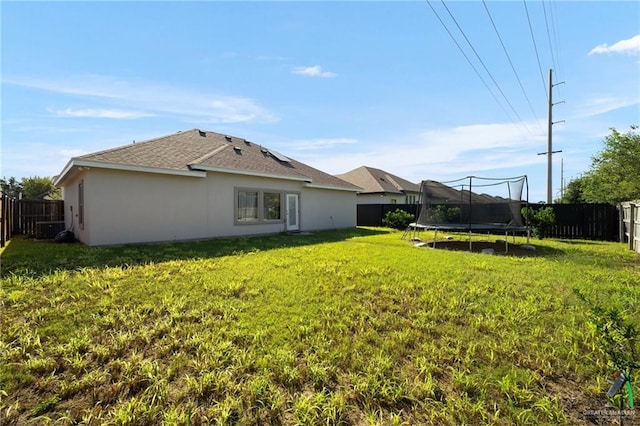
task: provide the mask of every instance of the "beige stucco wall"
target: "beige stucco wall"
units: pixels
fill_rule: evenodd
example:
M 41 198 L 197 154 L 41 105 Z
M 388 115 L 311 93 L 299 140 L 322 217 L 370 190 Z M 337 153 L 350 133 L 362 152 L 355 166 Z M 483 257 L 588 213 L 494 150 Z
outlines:
M 357 203 L 360 204 L 408 204 L 408 199 L 407 195 L 403 194 L 359 194 L 357 197 Z M 409 195 L 415 196 L 416 204 L 419 197 L 419 193 L 409 193 Z
M 235 189 L 244 189 L 270 190 L 275 192 L 286 191 L 295 192 L 300 191 L 301 182 L 277 179 L 208 172 L 207 178 L 208 188 L 208 207 L 210 219 L 210 233 L 206 236 L 207 238 L 223 236 L 243 236 L 276 233 L 285 231 L 284 221 L 266 224 L 235 224 Z
M 87 243 L 91 245 L 102 245 L 181 240 L 200 238 L 206 233 L 207 218 L 207 183 L 205 178 L 165 175 L 161 174 L 93 169 L 88 172 L 89 178 L 85 178 L 85 217 L 90 228 L 90 235 Z
M 175 241 L 224 237 L 270 234 L 286 231 L 284 219 L 278 223 L 235 224 L 235 190 L 239 188 L 279 191 L 283 193 L 292 192 L 300 194 L 300 231 L 356 227 L 356 192 L 308 188 L 304 182 L 270 178 L 235 175 L 226 173 L 208 172 L 206 177 L 180 176 L 93 168 L 76 174 L 65 182 L 63 190 L 66 206 L 73 205 L 74 216 L 78 213 L 77 205 L 78 199 L 77 189 L 79 180 L 84 178 L 85 196 L 85 225 L 83 230 L 77 226 L 77 215 L 74 219 L 76 238 L 89 245 L 113 245 L 150 242 Z
M 396 200 L 395 204 L 405 204 L 405 195 L 399 194 L 393 196 L 377 194 L 361 194 L 357 196 L 357 204 L 393 204 L 392 200 Z
M 355 192 L 339 191 L 331 191 L 322 189 L 308 188 L 301 195 L 300 199 L 301 217 L 301 230 L 321 230 L 347 228 L 356 226 L 357 217 L 356 196 Z
M 69 178 L 62 189 L 62 196 L 64 200 L 65 210 L 65 228 L 68 229 L 73 225 L 73 232 L 78 239 L 84 242 L 89 241 L 89 228 L 85 226 L 83 230 L 78 223 L 79 218 L 78 199 L 78 184 L 80 180 L 86 178 L 86 172 L 78 172 Z

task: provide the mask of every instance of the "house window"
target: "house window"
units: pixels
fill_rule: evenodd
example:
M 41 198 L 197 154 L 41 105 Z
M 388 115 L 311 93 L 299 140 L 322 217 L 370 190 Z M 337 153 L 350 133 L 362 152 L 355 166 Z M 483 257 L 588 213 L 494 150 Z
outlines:
M 263 192 L 263 218 L 265 221 L 272 220 L 276 220 L 276 221 L 281 219 L 281 194 L 277 192 Z
M 273 191 L 254 189 L 236 189 L 236 224 L 250 224 L 274 222 L 278 222 L 282 221 L 282 193 Z
M 80 229 L 84 229 L 84 181 L 82 180 L 81 179 L 78 185 L 78 225 Z
M 258 191 L 237 191 L 237 213 L 236 218 L 238 222 L 258 222 Z

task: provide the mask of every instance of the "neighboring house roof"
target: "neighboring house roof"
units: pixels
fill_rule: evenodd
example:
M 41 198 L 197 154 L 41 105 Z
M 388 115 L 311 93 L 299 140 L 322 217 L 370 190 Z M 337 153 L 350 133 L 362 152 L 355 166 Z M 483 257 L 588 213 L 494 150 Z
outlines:
M 425 190 L 424 196 L 429 200 L 453 201 L 458 200 L 462 203 L 468 203 L 471 195 L 471 202 L 475 204 L 505 202 L 509 200 L 499 196 L 492 196 L 487 194 L 472 192 L 469 194 L 469 189 L 458 189 L 458 187 L 450 187 L 437 181 L 430 180 L 426 180 L 422 182 L 422 184 Z
M 211 171 L 278 178 L 302 181 L 313 187 L 324 187 L 354 191 L 359 190 L 357 186 L 259 145 L 245 139 L 197 129 L 193 129 L 145 141 L 72 158 L 57 179 L 55 184 L 59 185 L 78 167 L 98 167 L 114 169 L 205 177 L 207 171 Z
M 345 173 L 336 175 L 337 177 L 362 188 L 361 193 L 379 193 L 402 194 L 409 192 L 416 193 L 420 193 L 420 185 L 411 182 L 382 170 L 365 166 L 360 167 Z

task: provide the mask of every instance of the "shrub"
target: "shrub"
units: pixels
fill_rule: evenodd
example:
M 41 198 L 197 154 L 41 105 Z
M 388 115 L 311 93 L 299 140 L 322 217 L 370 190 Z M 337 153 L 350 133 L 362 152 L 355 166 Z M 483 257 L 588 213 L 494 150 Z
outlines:
M 533 235 L 540 239 L 550 236 L 552 227 L 555 223 L 555 214 L 552 207 L 547 207 L 536 210 L 530 207 L 526 207 L 521 210 L 522 215 L 531 227 Z
M 633 408 L 632 371 L 640 368 L 640 332 L 626 312 L 618 307 L 605 307 L 592 301 L 579 288 L 574 288 L 574 293 L 589 307 L 588 314 L 598 333 L 597 337 L 603 351 L 607 356 L 608 366 L 614 371 L 612 378 L 622 373 L 627 377 L 627 387 L 619 389 L 620 394 L 628 400 L 629 408 Z M 617 405 L 621 402 L 618 396 L 618 401 L 614 401 L 617 394 L 612 395 L 607 393 L 608 398 Z
M 431 220 L 435 222 L 445 223 L 448 222 L 456 222 L 460 221 L 461 208 L 457 207 L 447 207 L 443 205 L 437 205 L 431 213 L 432 215 Z
M 410 223 L 414 220 L 414 215 L 403 210 L 399 208 L 392 212 L 387 212 L 382 222 L 384 226 L 400 230 L 406 229 Z

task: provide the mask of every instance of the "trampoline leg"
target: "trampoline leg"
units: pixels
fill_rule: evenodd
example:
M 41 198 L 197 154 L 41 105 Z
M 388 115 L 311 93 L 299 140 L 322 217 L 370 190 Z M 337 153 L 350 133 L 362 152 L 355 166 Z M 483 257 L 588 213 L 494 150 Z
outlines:
M 401 237 L 401 240 L 405 240 L 405 238 L 409 235 L 410 235 L 411 228 L 412 227 L 408 226 L 407 227 L 403 233 Z
M 505 232 L 505 253 L 508 253 L 508 232 L 509 231 Z M 514 235 L 514 243 L 515 241 L 515 233 Z
M 469 231 L 469 251 L 472 252 L 472 233 L 473 232 Z

